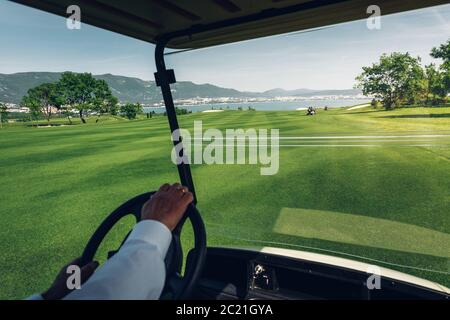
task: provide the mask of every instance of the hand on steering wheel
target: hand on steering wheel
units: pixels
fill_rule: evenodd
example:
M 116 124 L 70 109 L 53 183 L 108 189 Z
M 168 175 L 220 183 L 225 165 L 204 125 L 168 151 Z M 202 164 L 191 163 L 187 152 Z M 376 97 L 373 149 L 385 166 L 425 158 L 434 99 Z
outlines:
M 81 258 L 81 266 L 92 261 L 103 239 L 118 221 L 125 216 L 133 214 L 138 222 L 144 219 L 156 220 L 166 225 L 172 232 L 172 242 L 166 256 L 166 284 L 161 296 L 177 299 L 187 298 L 192 290 L 201 273 L 206 255 L 206 233 L 203 221 L 198 211 L 192 202 L 192 194 L 184 187 L 179 184 L 169 185 L 164 183 L 157 192 L 145 193 L 129 200 L 117 208 L 103 221 L 87 243 Z M 186 265 L 184 276 L 180 275 L 183 257 L 180 239 L 180 234 L 185 218 L 190 218 L 194 235 L 194 248 L 190 253 Z
M 155 220 L 161 222 L 171 231 L 173 231 L 180 221 L 184 214 L 188 205 L 193 201 L 193 195 L 187 188 L 178 183 L 172 184 L 174 185 L 163 184 L 156 193 L 152 195 L 150 199 L 143 205 L 141 213 L 141 220 Z

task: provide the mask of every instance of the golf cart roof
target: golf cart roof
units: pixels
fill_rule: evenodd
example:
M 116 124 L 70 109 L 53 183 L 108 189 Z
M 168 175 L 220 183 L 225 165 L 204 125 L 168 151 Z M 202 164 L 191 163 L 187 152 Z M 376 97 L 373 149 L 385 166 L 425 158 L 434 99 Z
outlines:
M 71 5 L 78 5 L 81 9 L 81 21 L 111 31 L 152 43 L 165 40 L 168 48 L 181 49 L 193 49 L 229 43 L 261 37 L 326 26 L 368 17 L 367 8 L 374 2 L 365 0 L 209 0 L 80 0 L 11 0 L 16 2 L 62 16 L 68 17 L 67 8 Z M 397 0 L 379 0 L 375 3 L 380 7 L 383 15 L 448 3 L 448 0 L 417 0 L 413 1 Z

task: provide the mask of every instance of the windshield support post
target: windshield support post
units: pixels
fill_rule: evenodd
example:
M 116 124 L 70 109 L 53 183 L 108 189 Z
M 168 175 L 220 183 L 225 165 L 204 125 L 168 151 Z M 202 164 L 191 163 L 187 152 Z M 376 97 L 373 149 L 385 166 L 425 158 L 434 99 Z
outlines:
M 155 60 L 157 72 L 154 74 L 156 85 L 160 87 L 162 94 L 171 132 L 171 136 L 173 136 L 173 132 L 179 129 L 179 126 L 170 85 L 176 82 L 174 71 L 173 69 L 167 70 L 164 58 L 164 50 L 168 41 L 163 38 L 156 43 L 155 52 Z M 187 186 L 194 197 L 194 204 L 198 203 L 189 163 L 180 162 L 177 166 L 181 184 Z M 184 146 L 180 152 L 180 157 L 183 157 Z M 180 138 L 180 142 L 174 141 L 174 146 L 181 142 L 181 136 Z

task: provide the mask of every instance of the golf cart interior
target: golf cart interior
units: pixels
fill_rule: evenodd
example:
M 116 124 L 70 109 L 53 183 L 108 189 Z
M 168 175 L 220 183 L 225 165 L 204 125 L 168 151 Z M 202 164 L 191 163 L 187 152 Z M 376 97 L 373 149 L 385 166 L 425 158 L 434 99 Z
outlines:
M 196 201 L 189 207 L 185 216 L 191 222 L 195 241 L 194 247 L 187 255 L 184 264 L 180 236 L 185 220 L 174 230 L 172 244 L 166 257 L 167 273 L 166 287 L 161 298 L 166 299 L 397 299 L 448 299 L 450 291 L 439 284 L 400 272 L 380 267 L 370 272 L 371 265 L 351 259 L 304 251 L 265 247 L 255 248 L 207 247 L 207 232 L 200 213 L 195 206 L 203 200 L 197 198 L 189 164 L 181 163 L 177 167 L 181 183 L 193 192 Z M 189 1 L 161 0 L 143 1 L 95 0 L 13 0 L 16 2 L 67 18 L 67 6 L 77 5 L 81 8 L 82 22 L 101 28 L 155 44 L 156 84 L 161 88 L 171 132 L 180 129 L 170 86 L 176 82 L 175 71 L 165 67 L 165 49 L 182 50 L 192 50 L 285 33 L 312 29 L 367 18 L 367 9 L 373 1 L 341 0 L 260 0 L 256 1 L 238 0 L 203 0 Z M 83 253 L 83 262 L 92 260 L 103 239 L 111 229 L 122 217 L 133 214 L 138 222 L 141 207 L 152 193 L 139 195 L 121 205 L 107 217 L 90 239 Z M 414 1 L 392 0 L 378 0 L 377 4 L 384 15 L 448 3 L 443 0 L 422 0 Z M 378 285 L 381 289 L 373 290 L 370 285 Z M 184 266 L 184 275 L 180 276 Z

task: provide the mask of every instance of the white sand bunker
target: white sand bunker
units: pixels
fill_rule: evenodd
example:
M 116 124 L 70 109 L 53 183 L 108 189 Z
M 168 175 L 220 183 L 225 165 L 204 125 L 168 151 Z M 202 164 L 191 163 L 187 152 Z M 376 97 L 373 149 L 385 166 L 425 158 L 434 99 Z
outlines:
M 210 109 L 212 110 L 207 110 L 201 111 L 204 113 L 218 112 L 222 112 L 225 110 L 215 109 Z
M 360 105 L 349 108 L 346 110 L 352 110 L 364 108 L 368 106 L 370 106 L 370 104 L 362 104 L 364 105 Z

